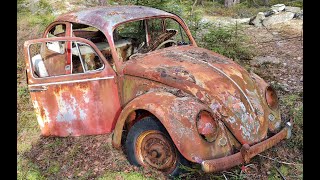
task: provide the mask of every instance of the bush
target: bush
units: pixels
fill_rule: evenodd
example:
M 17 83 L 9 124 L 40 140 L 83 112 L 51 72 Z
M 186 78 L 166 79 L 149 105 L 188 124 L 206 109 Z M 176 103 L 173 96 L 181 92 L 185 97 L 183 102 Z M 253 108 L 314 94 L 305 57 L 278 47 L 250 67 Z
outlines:
M 202 43 L 201 47 L 202 46 L 213 51 L 221 54 L 230 58 L 237 60 L 247 60 L 252 59 L 252 58 L 254 54 L 250 47 L 244 45 L 244 43 L 247 39 L 245 35 L 240 34 L 241 27 L 238 24 L 238 28 L 237 26 L 219 27 L 213 27 L 209 28 L 208 33 L 207 33 L 203 36 Z

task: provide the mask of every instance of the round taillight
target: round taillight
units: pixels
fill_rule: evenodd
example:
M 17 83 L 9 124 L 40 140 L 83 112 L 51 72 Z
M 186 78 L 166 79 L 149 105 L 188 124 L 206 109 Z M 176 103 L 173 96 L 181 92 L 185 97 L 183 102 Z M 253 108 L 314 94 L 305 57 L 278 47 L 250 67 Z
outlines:
M 269 85 L 266 89 L 265 95 L 266 101 L 268 105 L 272 110 L 273 108 L 273 110 L 278 108 L 278 98 L 275 90 L 270 86 Z
M 201 136 L 204 139 L 209 142 L 213 142 L 216 138 L 217 134 L 217 125 L 215 121 L 212 117 L 209 112 L 205 111 L 201 111 L 198 116 L 197 121 L 197 126 L 198 132 Z

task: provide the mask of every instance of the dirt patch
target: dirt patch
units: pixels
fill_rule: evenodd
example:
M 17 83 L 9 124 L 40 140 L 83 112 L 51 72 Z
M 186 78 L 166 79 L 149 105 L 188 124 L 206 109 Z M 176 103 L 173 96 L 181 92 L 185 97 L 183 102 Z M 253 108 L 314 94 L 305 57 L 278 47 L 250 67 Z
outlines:
M 292 20 L 285 23 L 273 25 L 270 29 L 262 28 L 258 28 L 250 26 L 246 28 L 245 32 L 250 38 L 251 44 L 255 46 L 256 56 L 264 57 L 265 58 L 269 57 L 273 57 L 277 59 L 277 63 L 267 62 L 260 64 L 255 61 L 251 61 L 249 65 L 250 69 L 272 84 L 278 87 L 279 92 L 282 96 L 286 93 L 296 93 L 302 96 L 303 88 L 303 43 L 302 45 L 303 38 L 301 37 L 302 27 L 302 20 Z
M 111 143 L 111 134 L 107 135 L 88 136 L 78 137 L 68 137 L 64 138 L 58 137 L 40 137 L 37 143 L 32 146 L 31 150 L 22 155 L 38 166 L 40 171 L 43 176 L 49 179 L 94 179 L 101 176 L 107 172 L 126 172 L 126 173 L 134 171 L 142 174 L 146 177 L 158 177 L 164 179 L 164 175 L 151 169 L 143 169 L 129 164 L 123 151 L 114 149 Z

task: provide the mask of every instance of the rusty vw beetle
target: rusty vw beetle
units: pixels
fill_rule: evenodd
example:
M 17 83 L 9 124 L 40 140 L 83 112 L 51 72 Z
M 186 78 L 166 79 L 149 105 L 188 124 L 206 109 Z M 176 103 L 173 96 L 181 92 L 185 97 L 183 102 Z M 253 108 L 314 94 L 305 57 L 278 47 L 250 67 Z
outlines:
M 179 164 L 200 163 L 204 172 L 217 172 L 244 163 L 248 163 L 252 157 L 273 146 L 280 141 L 291 136 L 292 123 L 281 120 L 277 96 L 274 89 L 256 74 L 249 72 L 230 59 L 209 50 L 198 47 L 184 21 L 177 15 L 153 8 L 140 6 L 111 6 L 109 7 L 96 7 L 68 13 L 58 16 L 46 29 L 42 38 L 26 41 L 24 45 L 28 86 L 42 135 L 47 136 L 75 136 L 113 133 L 112 140 L 113 146 L 119 149 L 124 144 L 129 162 L 135 165 L 155 168 L 168 174 L 175 175 L 179 173 Z

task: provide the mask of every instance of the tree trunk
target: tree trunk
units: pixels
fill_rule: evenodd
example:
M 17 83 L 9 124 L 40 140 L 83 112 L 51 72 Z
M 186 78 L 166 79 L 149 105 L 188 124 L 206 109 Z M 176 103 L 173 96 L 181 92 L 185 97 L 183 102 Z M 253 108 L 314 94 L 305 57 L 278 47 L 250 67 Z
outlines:
M 202 5 L 203 7 L 203 0 L 198 0 L 197 5 Z
M 224 3 L 225 7 L 230 7 L 238 3 L 240 3 L 240 0 L 225 0 Z
M 263 0 L 264 5 L 269 5 L 269 0 Z

